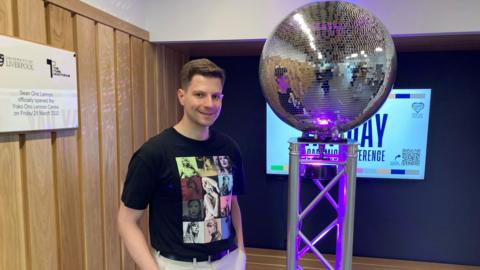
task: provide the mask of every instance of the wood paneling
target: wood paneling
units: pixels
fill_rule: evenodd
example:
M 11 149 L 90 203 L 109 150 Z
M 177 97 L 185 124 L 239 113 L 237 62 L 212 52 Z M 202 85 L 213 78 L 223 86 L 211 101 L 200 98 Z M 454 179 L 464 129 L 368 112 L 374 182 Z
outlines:
M 31 269 L 49 269 L 53 270 L 58 269 L 58 261 L 57 220 L 55 200 L 55 188 L 53 176 L 53 161 L 52 154 L 51 137 L 50 133 L 44 132 L 27 134 L 23 149 L 24 162 L 23 167 L 25 179 L 28 222 L 28 231 L 30 251 Z
M 110 26 L 116 29 L 121 30 L 144 40 L 149 40 L 149 32 L 146 31 L 136 26 L 125 21 L 123 21 L 105 12 L 95 8 L 81 1 L 77 0 L 43 0 L 43 1 L 56 5 L 72 12 L 72 13 L 79 14 L 97 22 Z
M 26 211 L 28 223 L 27 229 L 28 243 L 29 265 L 31 269 L 49 269 L 53 270 L 58 269 L 58 258 L 57 219 L 54 177 L 53 176 L 53 163 L 51 137 L 51 132 L 36 132 L 25 135 L 25 140 L 22 153 L 24 162 L 22 167 L 26 192 Z M 46 26 L 45 9 L 42 1 L 16 0 L 16 33 L 20 38 L 46 44 Z
M 155 62 L 156 56 L 155 45 L 151 44 L 145 41 L 143 43 L 144 50 L 145 68 L 145 84 L 146 88 L 145 97 L 146 119 L 146 135 L 147 139 L 153 136 L 157 133 L 157 102 L 155 78 L 156 74 L 156 67 Z
M 146 125 L 145 121 L 146 117 L 145 106 L 145 92 L 144 69 L 145 63 L 144 59 L 143 46 L 142 40 L 132 37 L 131 40 L 131 64 L 132 90 L 132 100 L 133 122 L 133 146 L 135 151 L 142 145 L 146 138 Z
M 131 41 L 131 58 L 132 94 L 132 101 L 133 123 L 132 125 L 133 129 L 133 146 L 135 151 L 146 141 L 146 121 L 145 98 L 145 77 L 144 73 L 145 63 L 143 45 L 143 41 L 132 36 Z M 147 236 L 148 229 L 147 214 L 145 213 L 140 221 L 140 225 L 145 235 Z
M 118 166 L 118 170 L 120 190 L 119 197 L 120 197 L 124 181 L 127 171 L 129 161 L 133 153 L 133 141 L 132 118 L 132 108 L 131 85 L 131 81 L 130 76 L 131 72 L 130 65 L 130 42 L 128 34 L 119 31 L 115 31 L 115 53 L 116 75 L 117 116 L 117 136 L 118 142 L 117 146 Z M 135 265 L 132 259 L 129 255 L 125 247 L 122 245 L 121 255 L 122 259 L 121 269 L 126 270 L 135 270 Z
M 79 93 L 79 133 L 80 167 L 82 198 L 82 210 L 84 233 L 85 240 L 84 247 L 85 259 L 86 263 L 85 270 L 92 270 L 103 269 L 104 264 L 103 251 L 102 216 L 101 189 L 99 159 L 99 147 L 98 116 L 96 73 L 97 73 L 95 52 L 96 48 L 96 39 L 95 22 L 80 15 L 75 15 L 74 19 L 75 31 L 75 45 L 77 53 L 77 66 Z
M 20 164 L 20 152 L 19 139 L 17 135 L 0 135 L 0 229 L 0 269 L 11 269 L 26 270 L 26 245 L 24 216 L 23 188 L 22 184 Z
M 15 29 L 15 34 L 19 37 L 28 40 L 40 43 L 46 44 L 46 26 L 44 2 L 39 0 L 15 0 L 16 5 L 17 9 L 15 15 L 15 22 L 17 22 Z
M 102 24 L 97 24 L 97 48 L 99 104 L 99 119 L 100 127 L 99 131 L 100 139 L 100 152 L 101 174 L 103 206 L 102 204 L 104 229 L 103 235 L 105 251 L 104 250 L 105 265 L 105 269 L 120 269 L 120 241 L 116 226 L 116 216 L 118 208 L 118 170 L 117 166 L 116 107 L 115 82 L 114 37 L 114 33 L 113 29 Z
M 23 200 L 24 196 L 21 169 L 20 144 L 18 135 L 8 135 L 0 134 L 0 233 L 0 269 L 12 269 L 27 270 L 27 261 L 26 228 L 24 212 L 25 204 Z M 13 18 L 13 13 L 11 0 L 0 0 L 0 34 L 13 35 L 14 31 Z
M 72 14 L 68 11 L 58 7 L 54 5 L 48 5 L 46 11 L 47 9 L 47 38 L 48 44 L 55 47 L 73 51 L 74 49 L 73 29 L 73 25 Z
M 59 219 L 59 243 L 60 269 L 67 269 L 78 270 L 83 269 L 83 233 L 81 219 L 82 221 L 80 198 L 80 179 L 78 165 L 78 161 L 77 130 L 61 130 L 56 132 L 54 143 L 54 151 L 55 177 L 58 206 L 57 210 Z M 68 50 L 74 50 L 73 27 L 73 20 L 70 12 L 50 4 L 47 8 L 47 38 L 49 45 Z
M 180 74 L 179 74 L 185 60 L 182 55 L 168 47 L 165 47 L 165 67 L 169 67 L 164 70 L 165 90 L 166 104 L 165 110 L 167 118 L 167 126 L 173 126 L 181 118 L 182 114 L 182 108 L 179 103 L 176 95 L 177 91 L 180 87 Z
M 165 49 L 165 45 L 156 45 L 156 53 L 157 59 L 156 63 L 157 69 L 157 80 L 156 82 L 158 91 L 157 94 L 157 106 L 158 128 L 158 132 L 160 132 L 169 126 L 168 113 L 168 95 L 165 76 L 166 76 L 166 68 Z M 170 91 L 176 91 L 171 89 Z
M 169 61 L 176 70 L 167 75 L 165 52 L 157 56 L 158 47 L 132 35 L 144 36 L 148 32 L 140 31 L 109 15 L 76 0 L 0 0 L 0 33 L 76 52 L 77 62 L 79 129 L 32 132 L 21 134 L 0 134 L 0 269 L 30 270 L 43 269 L 47 270 L 66 269 L 70 270 L 135 269 L 133 261 L 122 249 L 116 226 L 116 219 L 121 191 L 130 158 L 134 151 L 160 130 L 158 126 L 176 122 L 177 113 L 175 89 L 165 98 L 166 82 L 178 86 L 178 70 L 185 57 L 171 50 Z M 170 119 L 159 117 L 158 112 L 170 109 Z M 146 214 L 142 221 L 142 227 L 148 238 Z
M 12 13 L 12 4 L 11 0 L 0 0 L 0 34 L 13 35 L 14 30 Z

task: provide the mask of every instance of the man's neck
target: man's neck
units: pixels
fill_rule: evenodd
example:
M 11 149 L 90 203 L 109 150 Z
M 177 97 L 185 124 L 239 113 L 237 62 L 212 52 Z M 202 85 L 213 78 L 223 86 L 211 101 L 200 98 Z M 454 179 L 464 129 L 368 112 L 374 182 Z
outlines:
M 207 127 L 201 127 L 191 124 L 187 123 L 186 119 L 181 118 L 183 119 L 174 126 L 175 130 L 184 136 L 188 138 L 196 140 L 201 141 L 207 140 L 209 137 L 209 128 Z

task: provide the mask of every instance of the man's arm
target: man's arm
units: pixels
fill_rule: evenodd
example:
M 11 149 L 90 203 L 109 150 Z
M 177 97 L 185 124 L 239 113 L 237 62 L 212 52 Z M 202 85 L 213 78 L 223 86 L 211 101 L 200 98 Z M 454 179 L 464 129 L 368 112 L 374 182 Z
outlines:
M 119 233 L 129 253 L 138 266 L 143 270 L 159 270 L 158 266 L 150 251 L 149 246 L 143 233 L 138 224 L 139 219 L 142 217 L 144 211 L 128 208 L 122 202 L 119 209 L 117 221 Z
M 237 196 L 232 196 L 232 210 L 231 208 L 232 214 L 232 220 L 236 233 L 236 243 L 238 247 L 241 251 L 245 252 L 245 250 L 243 238 L 243 233 L 242 222 L 241 213 L 239 205 L 237 198 Z

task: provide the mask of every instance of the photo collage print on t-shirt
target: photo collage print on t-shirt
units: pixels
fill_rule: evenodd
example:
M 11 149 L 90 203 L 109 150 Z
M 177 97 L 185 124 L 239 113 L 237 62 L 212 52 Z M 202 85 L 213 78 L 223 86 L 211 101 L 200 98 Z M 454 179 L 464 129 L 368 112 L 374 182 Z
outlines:
M 229 156 L 202 156 L 200 157 L 176 157 L 176 161 L 181 181 L 182 199 L 182 211 L 183 235 L 184 243 L 192 243 L 203 244 L 229 238 L 231 233 L 231 197 L 233 185 L 233 180 L 231 162 Z

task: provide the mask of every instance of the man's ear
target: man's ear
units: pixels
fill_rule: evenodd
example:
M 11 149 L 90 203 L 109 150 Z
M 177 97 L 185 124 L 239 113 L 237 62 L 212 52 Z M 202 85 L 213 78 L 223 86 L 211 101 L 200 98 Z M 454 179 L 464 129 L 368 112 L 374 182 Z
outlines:
M 179 101 L 179 102 L 183 107 L 184 105 L 184 100 L 185 94 L 185 90 L 184 90 L 180 88 L 177 91 L 177 97 Z

